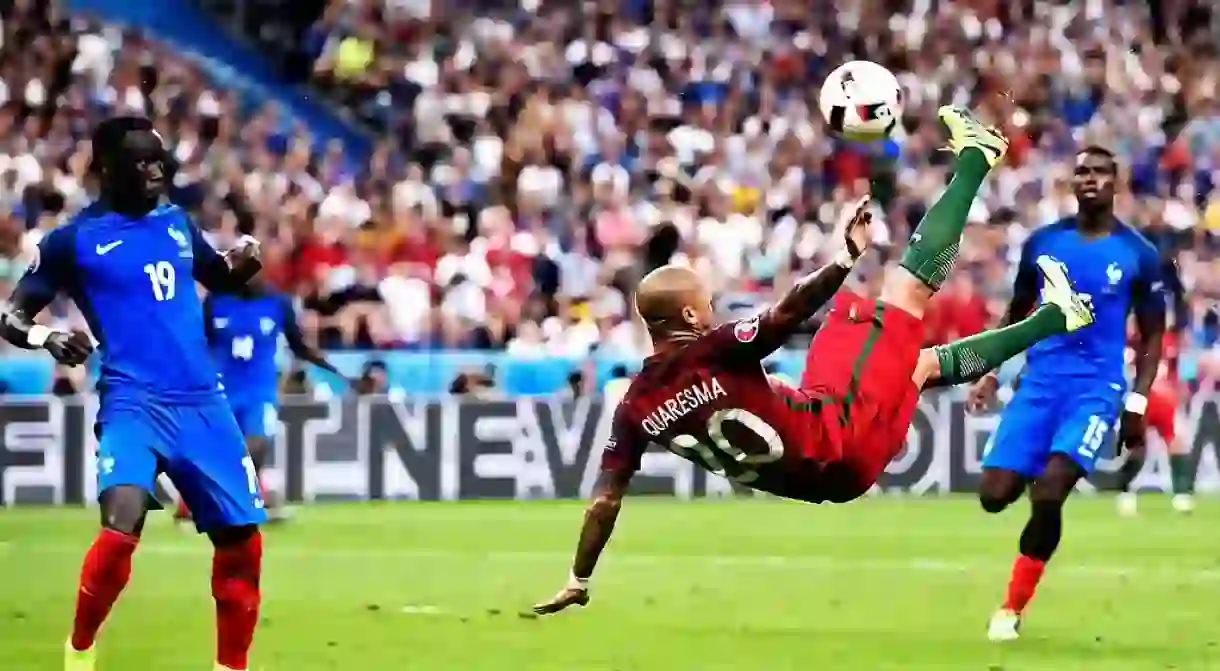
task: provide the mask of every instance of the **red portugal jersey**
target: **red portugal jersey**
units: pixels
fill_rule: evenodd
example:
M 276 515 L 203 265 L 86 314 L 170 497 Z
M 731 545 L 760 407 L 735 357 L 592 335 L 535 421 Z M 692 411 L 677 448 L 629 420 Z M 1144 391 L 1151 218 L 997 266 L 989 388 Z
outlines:
M 640 373 L 633 379 L 616 412 L 601 466 L 605 470 L 634 472 L 639 469 L 642 456 L 650 443 L 655 443 L 709 471 L 755 489 L 798 500 L 821 502 L 819 480 L 824 462 L 822 420 L 807 398 L 797 392 L 775 393 L 760 361 L 780 346 L 784 339 L 770 327 L 765 314 L 724 325 L 685 345 L 646 359 Z

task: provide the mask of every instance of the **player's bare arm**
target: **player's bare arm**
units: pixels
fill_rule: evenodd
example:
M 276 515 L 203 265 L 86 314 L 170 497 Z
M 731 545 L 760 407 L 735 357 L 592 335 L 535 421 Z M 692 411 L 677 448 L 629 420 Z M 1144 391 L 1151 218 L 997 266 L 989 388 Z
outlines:
M 302 333 L 294 311 L 290 303 L 286 305 L 286 312 L 284 324 L 284 335 L 290 350 L 297 359 L 314 365 L 335 375 L 343 377 L 342 373 L 332 364 L 328 360 L 320 350 L 307 342 Z
M 869 198 L 865 197 L 857 205 L 845 231 L 845 249 L 836 257 L 834 262 L 823 267 L 799 280 L 767 313 L 766 318 L 776 330 L 787 332 L 795 329 L 813 315 L 835 295 L 850 274 L 855 262 L 865 253 L 871 241 L 869 226 L 872 218 Z
M 588 584 L 599 558 L 611 536 L 632 475 L 630 470 L 602 470 L 595 487 L 592 501 L 586 510 L 569 581 L 554 597 L 533 607 L 534 613 L 542 615 L 554 613 L 573 605 L 584 606 L 589 602 Z
M 1154 307 L 1143 307 L 1149 303 L 1160 303 L 1160 296 L 1138 295 L 1136 299 L 1136 321 L 1139 337 L 1133 346 L 1135 357 L 1134 363 L 1135 371 L 1130 393 L 1121 417 L 1119 443 L 1120 448 L 1130 451 L 1142 450 L 1145 445 L 1147 425 L 1145 415 L 1147 407 L 1147 397 L 1158 372 L 1163 352 L 1163 341 L 1166 328 L 1165 311 Z M 1151 287 L 1139 290 L 1159 293 L 1159 287 Z
M 94 350 L 92 340 L 86 332 L 78 329 L 70 332 L 59 331 L 35 322 L 36 316 L 54 299 L 55 293 L 44 286 L 44 282 L 33 277 L 39 262 L 35 261 L 25 276 L 21 279 L 9 300 L 9 310 L 0 316 L 0 336 L 17 347 L 31 350 L 46 349 L 57 362 L 70 366 L 76 366 L 85 362 Z

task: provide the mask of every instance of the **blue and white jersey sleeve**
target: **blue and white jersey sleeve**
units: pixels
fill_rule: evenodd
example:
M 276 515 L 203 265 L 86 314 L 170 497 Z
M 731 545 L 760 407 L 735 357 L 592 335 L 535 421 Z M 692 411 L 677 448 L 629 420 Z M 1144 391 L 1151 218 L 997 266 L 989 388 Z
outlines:
M 26 271 L 19 281 L 15 293 L 19 293 L 32 303 L 41 307 L 51 303 L 59 292 L 68 292 L 75 255 L 73 247 L 74 240 L 71 227 L 61 227 L 50 231 L 43 237 L 36 249 L 34 257 Z

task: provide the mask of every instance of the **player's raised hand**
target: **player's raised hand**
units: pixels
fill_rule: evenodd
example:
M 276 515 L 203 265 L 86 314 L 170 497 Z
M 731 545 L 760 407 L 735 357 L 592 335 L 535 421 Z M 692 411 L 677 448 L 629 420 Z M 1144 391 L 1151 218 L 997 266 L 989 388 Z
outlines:
M 866 195 L 854 205 L 852 216 L 845 229 L 845 241 L 847 250 L 853 260 L 859 259 L 867 249 L 872 241 L 870 226 L 872 220 L 871 203 L 871 196 Z
M 533 606 L 532 611 L 538 615 L 546 615 L 558 612 L 574 605 L 584 607 L 590 600 L 588 589 L 579 587 L 567 586 L 548 601 Z
M 981 412 L 991 409 L 995 403 L 999 386 L 998 377 L 993 373 L 988 373 L 971 385 L 968 392 L 966 407 L 969 412 Z
M 84 331 L 77 329 L 70 332 L 55 331 L 48 336 L 45 342 L 44 347 L 57 362 L 69 366 L 77 366 L 83 364 L 95 350 L 91 337 Z

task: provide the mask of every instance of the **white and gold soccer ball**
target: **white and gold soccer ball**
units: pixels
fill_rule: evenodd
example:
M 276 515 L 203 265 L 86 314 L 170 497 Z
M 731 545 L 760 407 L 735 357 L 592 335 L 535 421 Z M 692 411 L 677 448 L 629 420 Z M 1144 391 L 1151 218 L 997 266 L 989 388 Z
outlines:
M 820 94 L 820 109 L 830 128 L 836 134 L 848 139 L 858 141 L 873 141 L 885 138 L 892 134 L 900 122 L 902 114 L 902 93 L 898 80 L 888 69 L 874 62 L 859 60 L 843 64 L 830 73 L 823 84 Z

